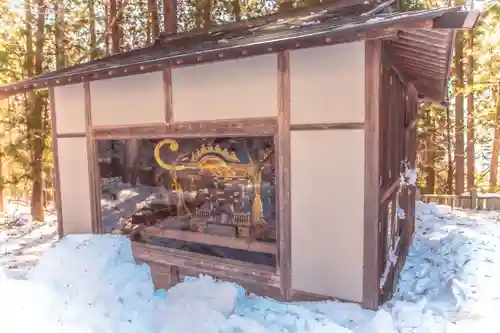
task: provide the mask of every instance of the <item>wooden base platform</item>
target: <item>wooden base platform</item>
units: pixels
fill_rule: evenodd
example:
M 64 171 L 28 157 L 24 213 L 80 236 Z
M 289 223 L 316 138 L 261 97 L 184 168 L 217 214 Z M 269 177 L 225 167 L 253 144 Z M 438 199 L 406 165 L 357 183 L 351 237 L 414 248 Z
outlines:
M 276 268 L 233 260 L 220 258 L 147 244 L 133 241 L 132 249 L 137 262 L 149 264 L 155 288 L 168 289 L 183 281 L 184 277 L 205 274 L 221 280 L 230 281 L 242 286 L 248 292 L 260 296 L 269 297 L 281 301 L 285 300 L 280 288 L 280 276 Z M 292 301 L 309 301 L 334 300 L 330 297 L 301 291 L 292 290 Z

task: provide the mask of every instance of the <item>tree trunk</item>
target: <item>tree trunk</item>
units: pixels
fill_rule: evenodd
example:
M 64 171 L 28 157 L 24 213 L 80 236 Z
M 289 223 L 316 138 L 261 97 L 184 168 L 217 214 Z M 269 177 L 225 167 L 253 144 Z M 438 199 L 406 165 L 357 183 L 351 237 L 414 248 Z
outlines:
M 55 55 L 56 69 L 60 69 L 65 66 L 64 45 L 64 23 L 65 19 L 64 10 L 64 6 L 62 0 L 57 0 L 54 7 L 55 13 L 55 30 L 54 34 L 55 44 Z
M 118 38 L 118 49 L 117 53 L 121 52 L 124 46 L 124 42 L 123 21 L 123 17 L 124 7 L 126 3 L 127 0 L 123 1 L 124 0 L 116 0 L 117 11 L 116 18 L 116 22 Z
M 469 90 L 467 98 L 467 186 L 468 190 L 475 188 L 475 151 L 474 147 L 475 139 L 475 132 L 474 128 L 475 124 L 474 105 L 474 57 L 473 53 L 474 39 L 474 30 L 470 29 L 468 32 L 469 38 L 469 50 L 467 72 L 467 83 Z
M 426 130 L 425 141 L 425 147 L 426 151 L 425 156 L 425 162 L 424 170 L 426 177 L 426 184 L 423 190 L 425 194 L 435 194 L 436 171 L 435 173 L 436 147 L 434 141 L 434 136 L 436 129 L 434 121 L 432 121 L 436 118 L 432 116 L 432 107 L 427 107 L 425 111 L 424 117 L 424 122 Z
M 88 0 L 89 12 L 89 23 L 90 45 L 91 50 L 90 55 L 90 60 L 96 60 L 98 57 L 97 41 L 96 34 L 96 25 L 95 4 L 95 0 Z
M 32 179 L 31 214 L 34 220 L 40 221 L 44 221 L 43 196 L 43 163 L 44 141 L 45 134 L 43 132 L 43 119 L 45 99 L 40 93 L 35 93 L 35 100 L 32 117 L 32 130 L 34 134 L 33 141 Z M 37 0 L 37 21 L 36 42 L 35 65 L 35 75 L 39 75 L 43 73 L 43 50 L 45 38 L 44 35 L 46 5 L 44 0 Z
M 452 128 L 451 117 L 450 112 L 451 112 L 449 107 L 447 107 L 446 110 L 446 128 L 447 150 L 447 160 L 448 164 L 447 173 L 447 193 L 449 194 L 453 194 L 453 169 L 452 146 Z
M 205 0 L 195 0 L 195 11 L 196 9 L 194 21 L 195 21 L 195 28 L 197 29 L 201 29 L 203 25 L 203 1 Z
M 115 54 L 120 52 L 120 37 L 118 27 L 117 12 L 117 0 L 110 0 L 109 3 L 109 21 L 111 25 L 111 54 Z
M 212 14 L 212 0 L 204 0 L 203 3 L 203 10 L 202 8 L 203 14 L 203 28 L 206 29 L 210 29 L 212 25 L 211 12 Z
M 148 28 L 150 32 L 151 30 L 151 40 L 154 44 L 159 35 L 159 28 L 158 9 L 157 4 L 155 0 L 147 0 L 148 14 Z
M 464 191 L 464 178 L 465 174 L 464 147 L 464 105 L 463 94 L 464 86 L 463 59 L 463 31 L 456 31 L 455 50 L 455 67 L 456 83 L 455 112 L 455 159 L 456 171 L 455 169 L 456 177 L 456 193 L 461 195 Z
M 110 1 L 105 1 L 104 4 L 104 22 L 106 29 L 104 37 L 105 50 L 105 54 L 106 56 L 110 55 L 110 35 L 109 31 L 111 27 L 109 26 L 111 21 L 110 16 L 111 16 L 110 11 Z
M 235 21 L 241 21 L 241 5 L 239 0 L 233 0 L 232 2 L 233 10 L 234 18 L 235 16 Z
M 494 132 L 494 136 L 492 146 L 492 152 L 490 172 L 490 192 L 497 192 L 498 164 L 498 160 L 500 148 L 500 85 L 499 83 L 493 92 L 496 96 L 495 101 L 496 114 L 496 118 Z
M 30 0 L 25 0 L 25 23 L 26 45 L 26 57 L 24 65 L 25 75 L 31 78 L 34 74 L 34 60 L 33 39 L 33 31 L 32 24 L 33 16 L 31 10 L 32 5 Z
M 284 11 L 289 10 L 293 8 L 293 0 L 282 0 L 277 2 L 279 2 L 279 11 Z
M 177 33 L 177 1 L 175 0 L 163 0 L 164 23 L 164 33 L 168 34 L 172 34 Z
M 2 151 L 0 151 L 0 212 L 4 212 L 4 182 L 3 163 L 3 148 L 2 146 Z

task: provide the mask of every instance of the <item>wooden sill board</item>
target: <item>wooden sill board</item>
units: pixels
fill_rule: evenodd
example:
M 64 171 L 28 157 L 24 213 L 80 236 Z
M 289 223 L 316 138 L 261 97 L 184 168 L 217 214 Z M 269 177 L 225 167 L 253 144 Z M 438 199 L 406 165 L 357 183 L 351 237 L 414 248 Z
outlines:
M 158 246 L 132 241 L 132 247 L 133 253 L 137 260 L 141 262 L 150 263 L 167 266 L 176 266 L 182 268 L 192 269 L 201 273 L 224 279 L 235 280 L 251 283 L 261 283 L 279 288 L 280 284 L 280 277 L 277 272 L 276 268 L 267 266 L 216 257 Z
M 275 255 L 277 254 L 277 244 L 268 243 L 257 241 L 247 241 L 243 239 L 232 238 L 221 236 L 196 232 L 177 230 L 160 228 L 153 226 L 148 226 L 141 229 L 140 234 L 149 237 L 164 237 L 184 241 L 230 248 Z

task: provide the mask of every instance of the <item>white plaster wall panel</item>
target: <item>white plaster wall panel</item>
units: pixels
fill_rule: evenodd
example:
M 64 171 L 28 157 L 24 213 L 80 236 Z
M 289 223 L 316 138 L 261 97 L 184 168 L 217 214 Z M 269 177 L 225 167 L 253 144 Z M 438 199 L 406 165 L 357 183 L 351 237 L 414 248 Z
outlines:
M 181 122 L 247 118 L 277 116 L 278 106 L 277 55 L 273 54 L 199 65 L 173 69 L 172 73 L 173 107 L 174 122 Z
M 63 226 L 64 234 L 83 233 L 92 233 L 92 225 L 90 192 L 89 166 L 87 154 L 87 144 L 85 138 L 58 138 L 59 175 L 60 179 L 61 199 Z
M 365 46 L 363 42 L 350 43 L 292 51 L 290 54 L 291 124 L 340 123 L 363 122 L 365 117 L 365 91 L 364 87 L 365 67 L 365 55 L 364 50 Z
M 364 212 L 364 130 L 323 130 L 321 131 L 291 131 L 291 198 L 292 206 L 291 219 L 292 255 L 291 259 L 292 271 L 292 289 L 335 297 L 356 302 L 362 302 Z
M 166 105 L 164 85 L 162 72 L 155 72 L 143 74 L 90 82 L 92 126 L 115 126 L 140 125 L 164 123 L 166 118 Z
M 83 83 L 78 84 L 55 87 L 54 90 L 54 95 L 56 115 L 56 126 L 58 134 L 77 133 L 86 133 L 85 101 L 84 88 Z

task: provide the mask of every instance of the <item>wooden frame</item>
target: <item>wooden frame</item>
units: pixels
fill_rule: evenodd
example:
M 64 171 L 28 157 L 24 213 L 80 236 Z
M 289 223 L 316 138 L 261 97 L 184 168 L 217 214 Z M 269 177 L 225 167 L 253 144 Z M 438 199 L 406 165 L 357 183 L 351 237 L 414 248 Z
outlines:
M 256 119 L 237 119 L 233 120 L 164 124 L 159 124 L 151 126 L 118 127 L 102 129 L 94 127 L 91 136 L 95 146 L 95 140 L 104 139 L 118 140 L 134 138 L 139 139 L 168 137 L 173 138 L 220 137 L 242 136 L 263 137 L 273 137 L 275 143 L 277 139 L 277 118 L 258 118 Z M 269 273 L 269 267 L 228 259 L 220 261 L 216 258 L 211 256 L 147 245 L 134 242 L 134 249 L 139 250 L 135 254 L 138 260 L 148 263 L 153 262 L 158 265 L 164 264 L 169 261 L 166 257 L 173 253 L 185 259 L 167 265 L 174 267 L 183 262 L 187 264 L 178 267 L 184 269 L 197 269 L 200 273 L 211 274 L 215 273 L 208 267 L 222 265 L 228 265 L 235 276 L 244 281 L 250 282 L 239 276 L 237 271 L 240 270 L 243 277 L 248 269 L 258 276 L 259 272 Z M 277 254 L 277 248 L 280 243 L 279 236 L 275 245 L 259 242 L 248 243 L 244 240 L 227 238 L 220 236 L 205 234 L 195 234 L 174 230 L 165 230 L 154 227 L 146 227 L 141 229 L 140 233 L 148 237 L 157 236 L 180 240 L 227 247 L 237 249 L 272 254 Z M 279 268 L 279 258 L 274 272 L 278 281 L 280 279 Z M 147 249 L 154 249 L 155 257 L 147 256 Z M 189 264 L 199 259 L 208 265 Z M 165 260 L 156 260 L 162 251 Z M 100 193 L 96 192 L 97 201 L 100 202 Z M 282 225 L 278 213 L 277 225 Z M 215 274 L 214 276 L 225 278 L 224 274 Z M 98 157 L 94 155 L 92 160 L 96 163 Z M 102 225 L 98 225 L 97 229 L 102 230 Z M 279 195 L 276 204 L 280 202 Z M 96 174 L 94 179 L 98 179 Z
M 394 292 L 395 284 L 409 247 L 414 228 L 415 209 L 414 205 L 415 193 L 401 185 L 398 166 L 404 159 L 414 166 L 415 160 L 412 154 L 415 148 L 417 104 L 419 97 L 417 91 L 422 82 L 412 78 L 407 69 L 420 69 L 422 64 L 407 61 L 405 68 L 399 60 L 408 58 L 406 39 L 413 43 L 420 31 L 410 32 L 388 23 L 384 26 L 341 34 L 321 35 L 297 41 L 294 46 L 284 42 L 278 42 L 265 50 L 237 47 L 222 51 L 210 50 L 206 54 L 155 60 L 150 63 L 124 67 L 120 66 L 110 71 L 83 73 L 73 83 L 83 81 L 85 101 L 85 133 L 58 134 L 55 121 L 54 88 L 50 88 L 56 174 L 59 170 L 57 156 L 57 138 L 85 137 L 87 142 L 92 215 L 92 233 L 103 233 L 101 210 L 96 140 L 126 140 L 133 143 L 140 139 L 166 138 L 181 139 L 205 137 L 273 137 L 275 147 L 277 234 L 276 245 L 257 242 L 251 243 L 208 234 L 193 234 L 177 230 L 165 230 L 155 227 L 141 227 L 141 234 L 277 255 L 276 267 L 271 267 L 133 242 L 133 249 L 138 261 L 147 263 L 168 277 L 167 287 L 175 284 L 181 275 L 187 272 L 202 273 L 252 286 L 262 293 L 287 301 L 327 299 L 331 297 L 292 289 L 291 160 L 291 131 L 364 130 L 364 176 L 362 298 L 360 302 L 366 308 L 375 309 Z M 176 122 L 173 107 L 172 68 L 217 60 L 246 57 L 266 53 L 276 53 L 277 91 L 277 115 L 270 117 L 184 122 Z M 365 104 L 364 122 L 330 123 L 291 124 L 290 50 L 320 45 L 328 45 L 364 39 L 364 83 Z M 164 114 L 158 123 L 132 126 L 92 126 L 90 81 L 161 70 L 165 100 Z M 398 261 L 391 266 L 385 284 L 381 286 L 381 278 L 388 263 L 387 254 L 389 242 L 386 235 L 393 227 L 400 240 L 391 250 L 397 251 Z M 407 217 L 394 227 L 387 224 L 388 216 L 393 221 L 397 220 L 395 207 L 404 206 Z M 404 27 L 430 28 L 435 21 L 419 19 L 406 23 Z M 58 215 L 61 216 L 60 187 L 57 176 L 55 180 Z M 427 31 L 424 37 L 443 41 L 442 34 Z M 421 60 L 434 60 L 421 48 Z M 64 80 L 54 82 L 48 79 L 47 84 L 62 85 Z M 441 53 L 436 51 L 437 62 L 442 66 Z M 426 66 L 428 72 L 436 71 Z M 442 69 L 437 72 L 441 76 Z
M 55 102 L 55 96 L 54 89 L 52 86 L 49 90 L 49 99 L 51 115 L 51 121 L 52 131 L 51 135 L 52 143 L 52 152 L 54 169 L 53 170 L 53 181 L 55 189 L 56 208 L 57 220 L 57 228 L 59 240 L 63 237 L 64 233 L 63 225 L 64 225 L 62 213 L 61 196 L 61 192 L 59 172 L 59 164 L 58 145 L 57 120 Z
M 291 300 L 291 243 L 291 175 L 290 166 L 291 162 L 290 157 L 290 90 L 290 59 L 288 51 L 279 52 L 277 61 L 278 69 L 278 133 L 277 137 L 278 145 L 278 159 L 277 163 L 278 169 L 278 207 L 279 253 L 278 257 L 281 280 L 280 288 L 283 299 L 287 300 Z
M 375 279 L 381 282 L 377 289 L 378 304 L 389 299 L 395 291 L 397 281 L 411 243 L 412 236 L 414 231 L 415 211 L 415 188 L 402 186 L 400 178 L 401 164 L 404 161 L 415 167 L 416 138 L 416 123 L 418 104 L 418 93 L 412 82 L 407 80 L 398 67 L 392 60 L 389 52 L 382 41 L 382 62 L 380 68 L 380 95 L 378 104 L 379 125 L 378 145 L 379 153 L 379 168 L 380 190 L 378 204 L 379 247 L 377 258 L 378 273 Z M 389 262 L 387 257 L 390 250 L 398 258 L 396 263 Z M 401 207 L 405 212 L 405 217 L 401 218 L 396 211 Z M 391 243 L 387 244 L 388 236 Z M 387 221 L 391 221 L 390 226 Z
M 174 122 L 172 104 L 172 90 L 169 67 L 163 70 L 165 101 L 165 123 L 133 126 L 92 126 L 89 81 L 84 82 L 86 133 L 55 134 L 55 137 L 87 137 L 92 213 L 92 229 L 94 233 L 102 233 L 103 229 L 100 205 L 100 191 L 96 150 L 96 140 L 131 140 L 167 137 L 176 138 L 273 136 L 275 142 L 277 174 L 277 243 L 273 245 L 240 241 L 233 242 L 220 236 L 208 235 L 194 235 L 179 231 L 163 230 L 153 227 L 145 227 L 140 231 L 147 236 L 158 236 L 277 255 L 276 268 L 243 262 L 133 242 L 134 253 L 138 261 L 148 263 L 156 270 L 162 271 L 163 276 L 168 275 L 168 286 L 177 283 L 180 272 L 193 272 L 209 274 L 219 278 L 232 280 L 245 285 L 251 285 L 257 292 L 287 301 L 331 299 L 330 297 L 292 289 L 291 244 L 291 206 L 290 131 L 350 130 L 365 129 L 365 162 L 363 284 L 363 306 L 374 310 L 383 298 L 378 285 L 381 273 L 380 263 L 382 252 L 372 250 L 380 247 L 382 234 L 379 228 L 379 216 L 383 205 L 389 200 L 396 201 L 393 195 L 399 188 L 399 182 L 394 181 L 389 188 L 379 188 L 380 134 L 380 116 L 383 112 L 380 93 L 383 89 L 382 70 L 387 64 L 399 79 L 400 74 L 388 59 L 384 61 L 383 42 L 379 40 L 370 40 L 365 42 L 365 121 L 357 123 L 336 123 L 290 124 L 290 63 L 288 51 L 279 52 L 277 56 L 278 90 L 277 117 L 188 122 Z M 408 84 L 408 94 L 417 99 L 416 91 L 412 84 Z M 406 124 L 405 130 L 407 134 L 414 129 L 415 120 Z M 407 231 L 406 243 L 411 237 L 411 230 Z M 410 218 L 415 213 L 409 212 Z
M 142 228 L 140 232 L 146 236 L 163 236 L 169 238 L 221 246 L 278 255 L 276 268 L 228 259 L 221 259 L 211 256 L 133 242 L 134 254 L 138 261 L 150 264 L 156 269 L 162 270 L 164 275 L 170 275 L 168 285 L 178 282 L 171 276 L 179 274 L 179 270 L 190 270 L 200 273 L 208 274 L 224 279 L 228 279 L 251 284 L 258 290 L 266 290 L 278 288 L 281 299 L 290 299 L 290 290 L 286 297 L 284 289 L 291 290 L 282 286 L 282 267 L 288 267 L 280 262 L 288 257 L 283 253 L 290 253 L 290 243 L 281 241 L 282 233 L 290 235 L 289 226 L 278 227 L 277 244 L 269 244 L 257 242 L 248 243 L 243 240 L 233 239 L 207 234 L 194 234 L 173 230 L 163 230 L 153 227 Z M 282 145 L 286 146 L 281 151 L 289 150 L 289 143 L 281 144 L 280 133 L 280 117 L 252 118 L 210 121 L 184 122 L 173 122 L 171 73 L 170 68 L 166 67 L 163 71 L 164 89 L 166 103 L 165 110 L 165 123 L 135 126 L 91 126 L 91 116 L 90 103 L 86 103 L 87 120 L 87 136 L 89 143 L 89 158 L 96 171 L 97 157 L 94 153 L 96 140 L 119 140 L 165 138 L 228 137 L 234 136 L 243 137 L 273 137 L 277 149 Z M 101 233 L 103 229 L 99 205 L 94 205 L 95 211 L 93 215 L 95 230 Z M 96 190 L 91 194 L 96 198 L 92 202 L 100 202 L 100 197 L 97 172 L 93 171 L 93 186 Z M 284 184 L 279 174 L 281 161 L 275 156 L 278 169 L 277 184 Z M 276 222 L 278 226 L 284 225 L 281 218 L 287 216 L 279 213 Z M 90 99 L 89 83 L 85 82 L 85 96 Z M 280 207 L 280 192 L 275 204 Z M 277 80 L 281 83 L 281 74 Z M 284 101 L 290 99 L 285 97 Z
M 365 178 L 364 201 L 364 237 L 363 260 L 364 264 L 363 269 L 363 306 L 372 309 L 376 309 L 379 303 L 378 282 L 379 271 L 378 268 L 378 251 L 374 250 L 379 248 L 378 212 L 379 182 L 379 120 L 380 80 L 380 76 L 382 56 L 382 48 L 381 41 L 375 40 L 373 41 L 367 41 L 365 45 Z

